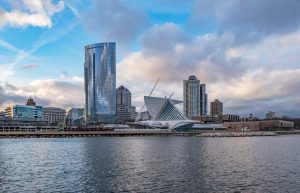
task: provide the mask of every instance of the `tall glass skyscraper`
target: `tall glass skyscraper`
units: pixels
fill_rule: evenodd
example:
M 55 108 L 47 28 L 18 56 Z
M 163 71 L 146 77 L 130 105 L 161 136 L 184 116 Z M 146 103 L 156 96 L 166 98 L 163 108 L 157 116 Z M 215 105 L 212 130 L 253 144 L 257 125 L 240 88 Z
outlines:
M 187 117 L 191 118 L 207 114 L 207 99 L 206 88 L 205 84 L 200 84 L 200 80 L 198 80 L 196 76 L 190 75 L 192 76 L 189 76 L 188 80 L 184 80 L 184 88 L 183 92 L 184 96 L 183 95 L 184 101 L 184 113 Z
M 85 62 L 84 66 L 85 80 L 85 97 L 86 101 L 85 112 L 86 121 L 89 123 L 94 122 L 114 122 L 116 117 L 116 43 L 112 42 L 107 42 L 105 43 L 101 43 L 93 44 L 85 46 Z

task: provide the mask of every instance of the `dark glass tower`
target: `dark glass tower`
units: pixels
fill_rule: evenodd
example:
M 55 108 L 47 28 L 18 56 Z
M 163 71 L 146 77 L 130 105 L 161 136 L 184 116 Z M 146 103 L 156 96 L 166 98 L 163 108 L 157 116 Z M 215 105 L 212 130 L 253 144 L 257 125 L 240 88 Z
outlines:
M 87 123 L 96 122 L 100 122 L 111 123 L 115 121 L 116 117 L 116 44 L 113 42 L 108 42 L 106 43 L 99 43 L 85 46 L 85 62 L 84 66 L 85 80 L 85 115 Z

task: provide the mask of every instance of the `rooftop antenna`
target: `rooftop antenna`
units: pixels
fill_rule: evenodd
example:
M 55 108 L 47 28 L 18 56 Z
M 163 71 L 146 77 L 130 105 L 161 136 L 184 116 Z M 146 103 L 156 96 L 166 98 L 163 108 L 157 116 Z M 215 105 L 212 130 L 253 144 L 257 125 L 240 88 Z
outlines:
M 136 123 L 138 121 L 143 110 L 145 106 L 145 103 L 144 103 L 140 111 L 135 120 Z M 155 84 L 150 93 L 149 96 L 151 96 L 158 83 L 160 79 L 159 77 Z

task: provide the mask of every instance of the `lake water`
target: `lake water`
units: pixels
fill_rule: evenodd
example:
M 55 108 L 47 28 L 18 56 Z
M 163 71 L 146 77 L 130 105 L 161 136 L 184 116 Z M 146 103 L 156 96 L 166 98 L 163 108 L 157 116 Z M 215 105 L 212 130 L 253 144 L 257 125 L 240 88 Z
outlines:
M 214 138 L 184 137 L 110 137 L 85 138 L 29 139 L 0 139 L 0 192 L 300 192 L 300 136 L 281 136 L 277 137 Z

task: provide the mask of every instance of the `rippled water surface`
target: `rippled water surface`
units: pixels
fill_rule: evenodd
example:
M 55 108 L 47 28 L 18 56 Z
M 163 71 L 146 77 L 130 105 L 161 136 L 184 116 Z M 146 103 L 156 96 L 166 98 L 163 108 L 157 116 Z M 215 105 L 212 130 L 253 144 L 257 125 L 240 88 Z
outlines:
M 300 192 L 300 136 L 281 136 L 279 137 L 209 138 L 189 137 L 125 137 L 119 138 L 115 137 L 109 138 L 101 137 L 95 138 L 33 139 L 0 139 L 0 192 L 239 192 Z

